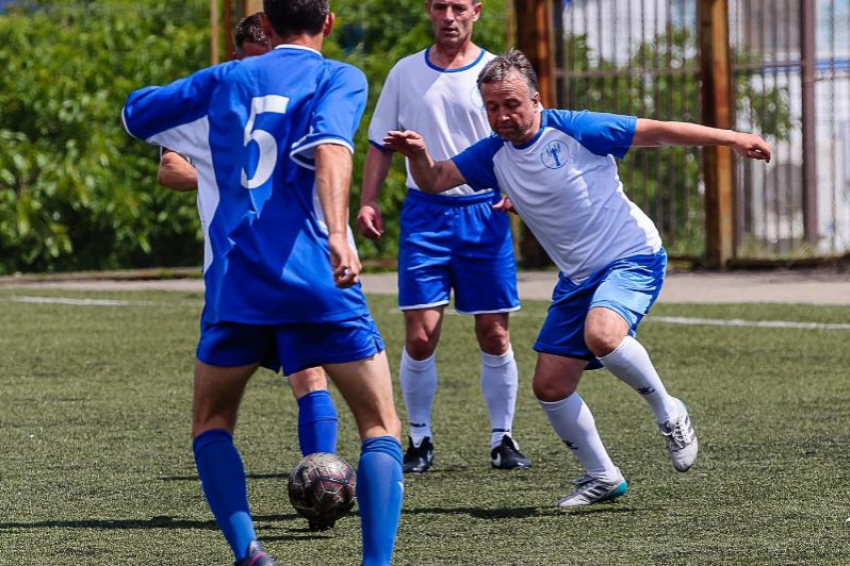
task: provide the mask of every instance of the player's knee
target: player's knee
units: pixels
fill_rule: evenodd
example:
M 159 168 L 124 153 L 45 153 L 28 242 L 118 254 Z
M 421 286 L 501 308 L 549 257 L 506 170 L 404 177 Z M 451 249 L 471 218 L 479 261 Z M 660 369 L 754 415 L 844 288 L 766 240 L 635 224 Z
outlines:
M 509 347 L 509 334 L 505 328 L 494 325 L 485 329 L 477 329 L 477 337 L 481 350 L 489 354 L 497 355 L 501 355 L 507 352 Z
M 554 402 L 564 399 L 576 391 L 576 381 L 572 379 L 558 379 L 554 376 L 535 374 L 532 383 L 533 393 L 537 399 L 546 402 Z
M 289 376 L 289 382 L 295 397 L 300 399 L 303 396 L 316 391 L 327 390 L 328 386 L 327 379 L 324 370 L 320 367 L 314 367 L 293 374 Z
M 430 357 L 435 351 L 437 344 L 436 335 L 430 335 L 423 331 L 419 331 L 410 334 L 407 336 L 405 345 L 408 355 L 415 360 L 423 360 Z
M 602 357 L 607 355 L 616 349 L 625 338 L 620 329 L 600 325 L 592 326 L 588 325 L 585 330 L 585 342 L 589 350 L 597 357 Z

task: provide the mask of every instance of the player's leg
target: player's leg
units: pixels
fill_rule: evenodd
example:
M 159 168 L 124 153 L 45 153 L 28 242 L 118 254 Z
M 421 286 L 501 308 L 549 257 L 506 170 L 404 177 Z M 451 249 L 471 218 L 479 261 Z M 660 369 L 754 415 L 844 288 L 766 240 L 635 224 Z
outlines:
M 327 380 L 324 370 L 320 367 L 314 367 L 293 373 L 288 377 L 291 388 L 299 406 L 298 425 L 299 445 L 303 456 L 318 452 L 325 452 L 334 453 L 336 448 L 338 425 L 338 415 L 333 401 L 328 390 Z
M 362 441 L 361 453 L 357 474 L 357 496 L 360 512 L 363 542 L 363 564 L 367 566 L 390 565 L 395 538 L 399 523 L 403 493 L 402 456 L 399 438 L 400 426 L 393 402 L 391 378 L 386 356 L 383 351 L 368 358 L 354 362 L 325 365 L 326 369 L 341 392 L 354 415 Z
M 248 548 L 256 538 L 247 498 L 246 477 L 241 457 L 233 442 L 233 435 L 239 406 L 245 386 L 259 363 L 236 367 L 216 367 L 197 360 L 195 370 L 192 421 L 193 448 L 198 474 L 205 496 L 218 524 L 229 544 L 237 562 L 245 558 L 252 549 Z
M 475 332 L 480 347 L 481 365 L 480 383 L 482 394 L 486 402 L 491 423 L 491 463 L 495 468 L 505 469 L 528 468 L 532 464 L 519 450 L 517 443 L 512 439 L 512 427 L 515 411 L 518 386 L 518 370 L 511 346 L 508 327 L 509 313 L 475 314 Z
M 492 206 L 498 199 L 495 193 L 484 193 L 461 198 L 462 204 L 457 207 L 453 259 L 451 266 L 452 279 L 455 292 L 455 306 L 458 312 L 475 315 L 475 331 L 480 350 L 481 364 L 480 383 L 491 421 L 490 455 L 492 466 L 504 469 L 530 467 L 530 461 L 521 454 L 513 438 L 512 431 L 518 385 L 518 371 L 511 346 L 508 327 L 509 313 L 518 310 L 520 306 L 516 285 L 516 267 L 509 221 L 505 214 L 492 210 Z
M 439 339 L 443 314 L 443 306 L 433 308 L 404 311 L 405 327 L 405 347 L 401 357 L 399 373 L 400 384 L 407 411 L 410 430 L 408 445 L 404 458 L 404 472 L 409 473 L 423 473 L 429 469 L 433 463 L 433 453 L 432 410 L 438 384 L 438 377 L 436 365 L 436 349 Z
M 452 245 L 454 238 L 451 214 L 446 213 L 450 200 L 442 195 L 430 195 L 411 189 L 403 203 L 400 219 L 400 228 L 398 268 L 399 307 L 405 314 L 405 349 L 402 353 L 399 371 L 399 380 L 408 415 L 410 431 L 404 462 L 404 472 L 424 473 L 433 463 L 433 433 L 431 429 L 431 414 L 437 388 L 436 347 L 439 339 L 443 310 L 450 300 L 451 286 L 450 264 L 452 259 Z
M 674 467 L 680 471 L 686 471 L 693 465 L 698 453 L 698 443 L 687 410 L 682 402 L 668 393 L 646 350 L 634 337 L 637 326 L 659 294 L 666 268 L 666 255 L 663 250 L 654 256 L 641 256 L 620 261 L 612 266 L 595 292 L 585 324 L 585 341 L 592 352 L 613 374 L 631 387 L 647 401 L 665 438 Z
M 605 449 L 595 425 L 595 421 L 589 409 L 576 389 L 588 361 L 580 359 L 540 352 L 533 379 L 533 390 L 551 425 L 562 441 L 584 467 L 584 474 L 575 481 L 576 489 L 557 503 L 559 507 L 566 508 L 591 504 L 614 499 L 626 493 L 627 487 L 620 470 L 613 464 Z

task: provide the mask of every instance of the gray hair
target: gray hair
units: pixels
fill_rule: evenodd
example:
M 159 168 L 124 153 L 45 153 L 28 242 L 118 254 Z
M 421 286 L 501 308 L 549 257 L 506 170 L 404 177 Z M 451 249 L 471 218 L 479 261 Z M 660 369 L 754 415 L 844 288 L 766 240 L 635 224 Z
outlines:
M 482 85 L 497 82 L 502 82 L 509 79 L 509 75 L 515 72 L 527 83 L 531 97 L 539 92 L 537 75 L 533 67 L 528 59 L 521 51 L 515 49 L 511 49 L 505 53 L 496 57 L 486 64 L 479 75 L 477 81 L 478 88 L 481 89 Z

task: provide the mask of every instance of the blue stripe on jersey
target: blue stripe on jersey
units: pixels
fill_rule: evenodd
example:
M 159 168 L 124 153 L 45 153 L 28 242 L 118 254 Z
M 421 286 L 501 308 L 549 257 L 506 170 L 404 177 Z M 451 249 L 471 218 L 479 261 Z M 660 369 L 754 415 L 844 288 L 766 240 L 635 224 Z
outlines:
M 551 110 L 544 110 L 542 118 L 541 128 L 550 127 L 560 130 L 573 138 L 592 153 L 602 156 L 610 154 L 622 159 L 630 148 L 635 132 L 637 118 L 633 116 L 626 116 L 585 111 Z
M 480 140 L 451 159 L 469 186 L 476 190 L 483 190 L 491 188 L 500 190 L 494 171 L 493 156 L 503 147 L 504 141 L 495 134 Z
M 342 144 L 352 150 L 354 135 L 366 102 L 367 85 L 364 74 L 352 66 L 323 58 L 317 51 L 285 46 L 264 55 L 207 69 L 165 87 L 150 87 L 131 94 L 123 114 L 129 132 L 150 142 L 159 143 L 195 159 L 199 170 L 200 207 L 209 222 L 207 244 L 212 256 L 205 273 L 206 291 L 205 320 L 265 324 L 333 321 L 355 317 L 367 312 L 361 288 L 337 289 L 333 283 L 326 232 L 315 190 L 315 173 L 311 167 L 314 147 L 324 143 Z

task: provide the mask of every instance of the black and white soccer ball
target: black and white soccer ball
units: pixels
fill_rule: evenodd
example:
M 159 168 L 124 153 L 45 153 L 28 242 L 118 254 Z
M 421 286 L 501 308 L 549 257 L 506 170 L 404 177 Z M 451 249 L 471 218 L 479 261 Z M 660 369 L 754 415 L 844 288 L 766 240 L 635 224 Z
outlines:
M 337 520 L 349 513 L 354 506 L 356 499 L 356 472 L 343 458 L 331 453 L 318 452 L 305 457 L 290 473 L 288 481 L 288 492 L 290 501 L 298 514 L 307 519 L 311 530 L 325 530 L 331 528 Z

